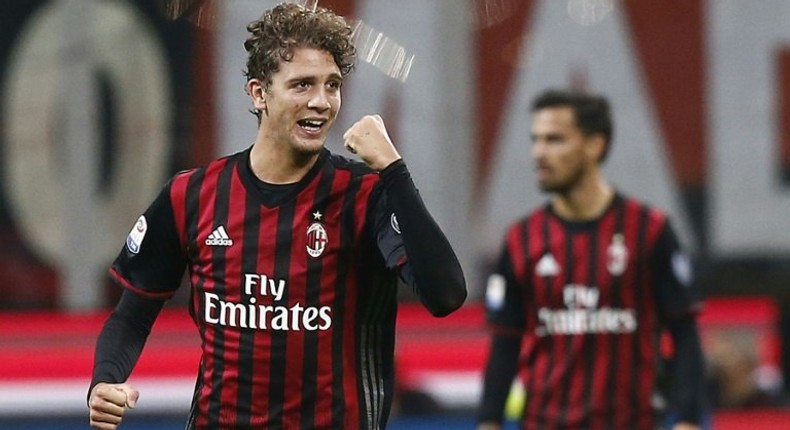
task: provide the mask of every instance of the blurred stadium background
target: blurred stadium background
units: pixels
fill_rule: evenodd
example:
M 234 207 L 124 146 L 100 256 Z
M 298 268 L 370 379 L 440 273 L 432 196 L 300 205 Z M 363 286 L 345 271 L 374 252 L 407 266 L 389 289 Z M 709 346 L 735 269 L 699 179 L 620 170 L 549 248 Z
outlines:
M 451 317 L 433 321 L 403 293 L 397 351 L 398 393 L 392 429 L 471 428 L 487 346 L 481 307 L 484 280 L 507 224 L 544 200 L 533 185 L 528 155 L 528 99 L 548 86 L 567 86 L 603 92 L 612 98 L 616 120 L 615 147 L 605 170 L 620 189 L 668 210 L 697 262 L 699 287 L 708 301 L 701 317 L 713 399 L 713 429 L 790 428 L 787 391 L 790 369 L 790 83 L 790 2 L 783 0 L 361 0 L 323 0 L 319 3 L 366 24 L 371 36 L 381 35 L 387 43 L 363 43 L 364 57 L 344 88 L 344 105 L 329 147 L 340 152 L 342 132 L 364 113 L 381 112 L 426 201 L 461 257 L 472 294 L 467 306 Z M 121 246 L 128 230 L 170 174 L 250 145 L 256 126 L 243 90 L 245 24 L 276 3 L 272 0 L 169 1 L 152 0 L 3 0 L 0 4 L 0 429 L 87 428 L 85 401 L 95 337 L 120 292 L 106 276 L 106 268 Z M 125 428 L 181 429 L 191 393 L 198 352 L 197 341 L 185 311 L 186 293 L 172 301 L 157 325 L 133 378 L 142 389 L 142 401 Z M 412 59 L 406 75 L 393 58 Z M 510 413 L 519 410 L 517 395 Z

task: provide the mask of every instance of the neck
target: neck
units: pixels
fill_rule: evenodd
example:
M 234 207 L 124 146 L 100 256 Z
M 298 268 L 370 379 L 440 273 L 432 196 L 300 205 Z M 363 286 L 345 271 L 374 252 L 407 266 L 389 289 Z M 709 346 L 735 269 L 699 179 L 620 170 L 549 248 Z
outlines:
M 278 145 L 259 132 L 258 136 L 250 152 L 250 163 L 253 174 L 262 181 L 273 184 L 285 184 L 297 182 L 303 178 L 313 166 L 321 153 L 302 153 L 289 146 L 283 145 Z
M 566 192 L 559 193 L 555 193 L 552 198 L 552 205 L 556 214 L 565 219 L 573 221 L 583 221 L 596 219 L 602 215 L 609 206 L 614 196 L 614 190 L 597 171 L 595 173 Z

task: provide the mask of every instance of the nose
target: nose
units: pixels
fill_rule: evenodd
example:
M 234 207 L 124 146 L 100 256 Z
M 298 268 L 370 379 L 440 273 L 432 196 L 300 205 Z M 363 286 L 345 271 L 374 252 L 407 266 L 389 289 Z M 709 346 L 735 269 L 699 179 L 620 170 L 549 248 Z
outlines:
M 317 89 L 311 98 L 309 99 L 307 107 L 310 109 L 314 109 L 318 111 L 323 111 L 328 110 L 331 106 L 328 95 L 324 89 Z

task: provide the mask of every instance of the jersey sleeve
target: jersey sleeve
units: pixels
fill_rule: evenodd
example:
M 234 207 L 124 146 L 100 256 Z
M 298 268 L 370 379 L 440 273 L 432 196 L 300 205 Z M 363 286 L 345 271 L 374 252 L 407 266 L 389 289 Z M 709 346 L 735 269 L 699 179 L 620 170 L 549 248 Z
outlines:
M 397 218 L 387 201 L 386 193 L 379 187 L 377 190 L 375 202 L 373 209 L 373 222 L 378 248 L 384 258 L 387 269 L 396 270 L 403 266 L 407 261 L 406 253 Z
M 445 316 L 457 309 L 463 304 L 467 296 L 466 283 L 461 266 L 449 241 L 424 204 L 405 164 L 402 160 L 397 160 L 380 173 L 381 179 L 377 185 L 381 187 L 381 194 L 375 206 L 375 227 L 378 246 L 388 268 L 396 268 L 401 280 L 412 288 L 423 305 L 435 316 Z
M 653 256 L 653 262 L 656 300 L 659 313 L 665 321 L 672 320 L 696 313 L 700 307 L 699 300 L 693 289 L 694 278 L 692 261 L 689 255 L 682 249 L 669 221 L 667 221 L 659 234 Z
M 127 237 L 126 242 L 110 268 L 110 274 L 123 287 L 150 299 L 168 299 L 174 294 L 180 284 L 186 265 L 186 254 L 181 245 L 176 227 L 170 193 L 172 182 L 169 182 L 163 189 L 146 211 L 138 219 Z
M 526 324 L 524 302 L 524 286 L 516 280 L 511 253 L 506 240 L 493 272 L 488 278 L 485 295 L 485 302 L 487 322 L 496 329 L 504 329 L 508 331 L 524 331 Z

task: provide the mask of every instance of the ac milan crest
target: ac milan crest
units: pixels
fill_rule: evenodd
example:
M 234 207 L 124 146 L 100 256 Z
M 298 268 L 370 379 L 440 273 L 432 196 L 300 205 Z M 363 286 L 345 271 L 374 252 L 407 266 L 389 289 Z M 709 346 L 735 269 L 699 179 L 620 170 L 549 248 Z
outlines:
M 614 276 L 618 276 L 624 273 L 627 266 L 628 254 L 628 250 L 624 242 L 624 238 L 622 234 L 619 233 L 612 236 L 612 241 L 607 250 L 606 257 L 606 263 L 608 271 Z
M 328 242 L 328 235 L 323 225 L 317 220 L 320 220 L 322 215 L 318 212 L 313 214 L 316 221 L 309 226 L 307 230 L 307 239 L 306 250 L 311 257 L 319 257 L 324 251 Z

